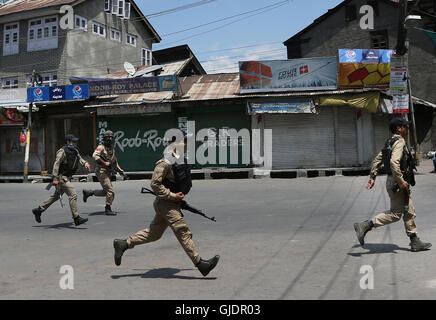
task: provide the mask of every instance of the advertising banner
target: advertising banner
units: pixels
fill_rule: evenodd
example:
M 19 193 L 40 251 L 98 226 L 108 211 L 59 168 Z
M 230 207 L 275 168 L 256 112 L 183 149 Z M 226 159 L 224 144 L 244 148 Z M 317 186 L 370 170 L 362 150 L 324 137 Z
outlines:
M 13 108 L 0 108 L 0 126 L 23 126 L 24 124 L 24 118 L 22 114 L 17 112 L 17 110 Z
M 87 84 L 78 84 L 74 85 L 59 86 L 49 87 L 33 87 L 27 89 L 27 102 L 40 102 L 57 101 L 61 101 L 82 100 L 89 99 L 89 90 Z
M 390 79 L 390 91 L 392 95 L 399 95 L 406 94 L 408 89 L 407 77 L 408 77 L 407 73 L 407 69 L 406 67 L 402 67 L 400 68 L 391 68 Z
M 248 102 L 248 114 L 271 113 L 316 113 L 316 108 L 314 103 L 312 99 L 296 99 L 294 100 L 290 100 L 267 102 Z
M 336 57 L 327 57 L 325 58 L 313 58 L 285 60 L 257 61 L 247 61 L 239 62 L 240 78 L 240 93 L 270 92 L 291 91 L 320 90 L 328 90 L 337 88 L 337 66 Z
M 393 112 L 394 114 L 403 113 L 408 113 L 409 111 L 409 95 L 405 94 L 406 95 L 394 95 L 393 98 Z
M 338 87 L 343 88 L 376 88 L 385 89 L 389 88 L 390 80 L 390 58 L 396 52 L 393 50 L 369 49 L 339 49 Z
M 120 95 L 121 94 L 131 94 L 166 91 L 178 91 L 178 85 L 177 76 L 173 75 L 167 75 L 169 76 L 148 77 L 119 79 L 97 80 L 92 80 L 88 82 L 90 96 Z

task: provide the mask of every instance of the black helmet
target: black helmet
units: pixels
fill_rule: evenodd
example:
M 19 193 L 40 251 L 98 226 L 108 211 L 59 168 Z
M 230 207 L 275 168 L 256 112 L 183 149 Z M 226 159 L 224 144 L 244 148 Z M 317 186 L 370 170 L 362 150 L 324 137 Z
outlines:
M 114 135 L 112 131 L 108 130 L 107 132 L 106 130 L 103 136 L 103 143 L 104 145 L 109 147 L 112 146 L 113 141 L 113 137 Z

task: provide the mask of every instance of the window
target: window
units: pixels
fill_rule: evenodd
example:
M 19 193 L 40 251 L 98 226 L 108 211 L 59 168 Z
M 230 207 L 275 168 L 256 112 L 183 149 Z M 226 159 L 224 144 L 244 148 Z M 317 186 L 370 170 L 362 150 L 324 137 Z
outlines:
M 104 11 L 109 12 L 111 11 L 111 0 L 105 0 L 104 7 Z
M 18 54 L 19 50 L 19 23 L 14 23 L 10 24 L 6 24 L 4 27 L 3 48 L 3 55 L 5 56 L 7 55 Z
M 117 14 L 118 12 L 118 0 L 111 0 L 112 2 L 112 14 Z
M 124 18 L 124 14 L 125 2 L 124 0 L 118 0 L 118 7 L 117 16 L 122 17 Z
M 49 73 L 46 73 L 40 74 L 42 82 L 42 84 L 34 84 L 37 86 L 56 86 L 57 84 L 57 72 L 53 72 Z M 32 75 L 28 75 L 27 78 L 27 85 L 28 87 L 32 87 Z
M 382 30 L 378 31 L 372 31 L 370 32 L 371 42 L 371 48 L 374 49 L 389 49 L 388 38 L 388 34 L 387 30 Z
M 131 45 L 135 47 L 136 47 L 137 37 L 137 36 L 129 34 L 127 34 L 126 37 L 126 43 Z
M 146 65 L 151 66 L 152 64 L 152 51 L 148 49 L 144 48 L 142 48 L 141 53 L 141 57 L 142 65 Z
M 130 19 L 130 13 L 131 5 L 130 3 L 126 1 L 125 3 L 124 18 L 126 19 Z
M 87 19 L 82 17 L 78 15 L 75 15 L 75 28 L 77 29 L 81 29 L 87 31 Z
M 29 21 L 28 34 L 27 51 L 33 51 L 50 49 L 54 49 L 58 47 L 58 18 L 55 16 L 51 17 L 47 17 L 36 19 Z
M 355 20 L 357 18 L 356 7 L 355 5 L 348 5 L 346 6 L 345 7 L 345 18 L 346 22 L 349 22 Z
M 3 78 L 2 81 L 2 89 L 18 88 L 18 77 L 15 77 L 11 78 Z
M 93 22 L 93 33 L 103 37 L 106 37 L 106 26 L 102 24 L 95 22 Z
M 111 29 L 111 40 L 115 40 L 116 41 L 121 42 L 121 32 L 119 30 L 112 28 Z

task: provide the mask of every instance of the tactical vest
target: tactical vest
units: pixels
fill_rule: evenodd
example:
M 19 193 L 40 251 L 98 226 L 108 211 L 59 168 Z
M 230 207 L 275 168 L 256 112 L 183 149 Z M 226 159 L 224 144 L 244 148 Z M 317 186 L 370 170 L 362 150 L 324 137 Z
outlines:
M 192 186 L 191 171 L 186 159 L 185 157 L 183 164 L 174 163 L 172 166 L 175 181 L 174 183 L 167 179 L 163 180 L 163 185 L 167 188 L 169 188 L 171 192 L 176 193 L 181 192 L 185 195 L 188 194 Z
M 79 161 L 78 156 L 78 152 L 76 148 L 73 149 L 69 148 L 67 145 L 63 147 L 64 150 L 66 155 L 66 159 L 61 163 L 59 170 L 59 174 L 64 176 L 71 177 L 76 171 L 78 167 Z
M 400 139 L 400 137 L 396 136 L 397 137 L 392 137 L 386 140 L 385 144 L 382 150 L 382 158 L 384 167 L 388 175 L 392 175 L 392 171 L 391 169 L 390 162 L 392 154 L 392 148 L 394 143 Z M 409 150 L 408 149 L 406 145 L 405 145 L 403 149 L 403 153 L 400 162 L 400 169 L 403 175 L 408 168 L 409 162 L 413 160 Z

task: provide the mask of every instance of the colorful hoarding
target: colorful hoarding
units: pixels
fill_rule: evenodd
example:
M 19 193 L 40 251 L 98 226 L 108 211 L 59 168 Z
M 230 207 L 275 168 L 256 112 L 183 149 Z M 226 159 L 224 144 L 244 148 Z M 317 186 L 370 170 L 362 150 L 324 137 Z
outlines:
M 385 89 L 389 88 L 390 78 L 390 58 L 396 52 L 393 50 L 369 49 L 339 49 L 338 87 L 343 88 L 376 88 Z
M 269 92 L 319 90 L 329 90 L 337 88 L 337 66 L 336 57 L 328 57 L 324 58 L 314 58 L 283 60 L 261 61 L 247 61 L 239 62 L 240 78 L 240 93 Z

